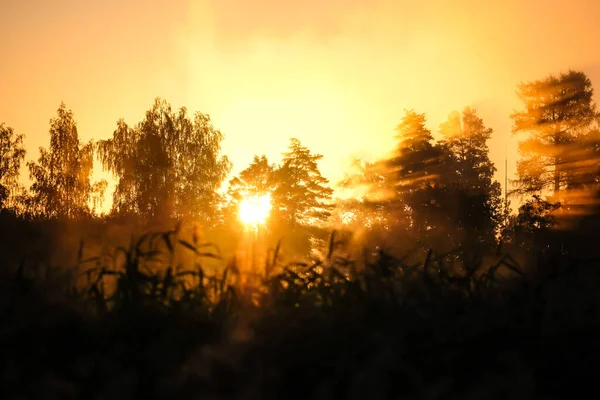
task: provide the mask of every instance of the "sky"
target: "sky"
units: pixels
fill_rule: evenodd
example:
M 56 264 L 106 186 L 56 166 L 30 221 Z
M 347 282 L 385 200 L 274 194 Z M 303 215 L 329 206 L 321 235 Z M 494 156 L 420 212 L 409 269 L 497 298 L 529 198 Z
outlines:
M 600 89 L 600 0 L 508 0 L 499 2 L 467 0 L 305 0 L 301 1 L 269 0 L 0 0 L 0 121 L 26 135 L 27 160 L 38 158 L 38 147 L 49 145 L 48 124 L 62 100 L 74 112 L 82 140 L 110 138 L 120 117 L 131 125 L 141 121 L 156 97 L 162 97 L 174 106 L 209 114 L 215 127 L 224 134 L 223 151 L 234 163 L 233 174 L 245 168 L 256 153 L 278 162 L 291 137 L 296 137 L 313 152 L 322 154 L 321 172 L 334 183 L 339 180 L 352 157 L 374 158 L 383 155 L 394 145 L 394 131 L 406 108 L 427 114 L 428 127 L 435 132 L 451 111 L 471 106 L 494 132 L 490 142 L 491 156 L 498 168 L 497 178 L 503 183 L 505 157 L 512 178 L 518 156 L 509 116 L 519 105 L 515 92 L 517 84 L 572 69 L 583 70 Z

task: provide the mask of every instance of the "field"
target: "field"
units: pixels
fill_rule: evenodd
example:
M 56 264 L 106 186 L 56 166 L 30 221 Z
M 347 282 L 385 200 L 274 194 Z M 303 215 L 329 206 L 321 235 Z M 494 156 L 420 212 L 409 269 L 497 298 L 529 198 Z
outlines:
M 222 253 L 219 247 L 177 228 L 134 236 L 128 245 L 109 243 L 103 248 L 75 242 L 61 246 L 63 265 L 42 262 L 43 247 L 37 243 L 19 265 L 6 261 L 0 288 L 2 363 L 0 378 L 4 398 L 108 399 L 135 398 L 216 399 L 296 398 L 301 399 L 357 398 L 460 399 L 499 398 L 567 398 L 586 388 L 592 388 L 599 355 L 600 302 L 598 260 L 581 260 L 553 253 L 540 255 L 535 263 L 523 266 L 501 249 L 493 256 L 483 259 L 457 253 L 413 255 L 414 263 L 379 251 L 351 252 L 340 239 L 342 234 L 334 232 L 321 255 L 299 262 L 284 260 L 281 246 L 274 247 L 253 271 L 238 258 Z M 17 237 L 13 235 L 12 252 L 18 254 Z M 23 223 L 13 228 L 24 229 Z

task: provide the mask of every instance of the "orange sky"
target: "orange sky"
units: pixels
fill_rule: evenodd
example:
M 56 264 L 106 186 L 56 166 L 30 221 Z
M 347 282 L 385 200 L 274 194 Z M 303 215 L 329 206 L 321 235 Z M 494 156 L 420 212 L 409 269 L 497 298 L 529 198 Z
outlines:
M 26 136 L 27 159 L 37 158 L 37 147 L 48 145 L 48 123 L 62 100 L 74 111 L 82 139 L 110 137 L 120 116 L 132 124 L 139 122 L 157 95 L 174 105 L 208 113 L 226 138 L 222 148 L 234 163 L 234 172 L 246 167 L 254 154 L 265 154 L 276 162 L 292 136 L 297 137 L 310 149 L 325 156 L 320 168 L 329 179 L 337 180 L 351 155 L 373 156 L 389 149 L 404 107 L 427 113 L 432 131 L 453 110 L 472 105 L 495 132 L 491 144 L 493 159 L 503 174 L 505 146 L 510 130 L 509 114 L 516 107 L 515 84 L 571 68 L 585 71 L 600 91 L 600 1 L 514 0 L 499 2 L 467 0 L 327 0 L 284 1 L 280 0 L 170 0 L 1 0 L 0 5 L 0 120 Z M 509 144 L 509 172 L 514 171 L 516 158 L 513 139 Z

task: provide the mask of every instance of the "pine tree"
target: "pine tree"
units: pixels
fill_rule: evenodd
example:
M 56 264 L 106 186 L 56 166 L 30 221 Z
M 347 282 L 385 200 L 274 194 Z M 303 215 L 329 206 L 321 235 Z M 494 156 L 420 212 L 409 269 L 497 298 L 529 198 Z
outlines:
M 323 156 L 311 153 L 309 149 L 302 145 L 298 139 L 292 138 L 289 147 L 289 151 L 283 154 L 282 164 L 274 173 L 274 180 L 276 187 L 273 194 L 273 200 L 277 217 L 291 228 L 304 225 L 311 225 L 327 219 L 332 208 L 331 199 L 333 191 L 328 185 L 328 180 L 321 175 L 317 163 Z
M 477 116 L 475 111 L 467 107 L 461 114 L 457 112 L 450 114 L 449 119 L 440 126 L 440 132 L 444 138 L 440 144 L 444 149 L 444 171 L 442 184 L 445 188 L 445 206 L 450 215 L 451 220 L 456 232 L 460 232 L 464 235 L 461 244 L 471 246 L 487 244 L 491 245 L 495 243 L 495 235 L 502 219 L 502 211 L 501 188 L 499 182 L 492 180 L 496 169 L 489 157 L 489 150 L 487 143 L 493 132 L 491 128 L 486 128 L 482 119 Z
M 570 71 L 559 76 L 549 76 L 543 80 L 519 84 L 517 94 L 525 108 L 511 115 L 513 122 L 513 134 L 524 133 L 527 137 L 519 143 L 519 150 L 522 157 L 517 166 L 518 179 L 516 192 L 520 194 L 536 193 L 551 189 L 556 197 L 561 190 L 569 189 L 574 180 L 578 165 L 570 156 L 581 136 L 598 116 L 593 98 L 593 89 L 590 79 L 582 72 Z

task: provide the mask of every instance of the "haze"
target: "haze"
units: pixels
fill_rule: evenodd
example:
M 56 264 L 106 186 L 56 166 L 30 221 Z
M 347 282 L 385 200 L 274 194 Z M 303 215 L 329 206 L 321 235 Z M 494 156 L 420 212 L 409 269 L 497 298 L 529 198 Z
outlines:
M 571 68 L 585 71 L 595 87 L 600 87 L 600 54 L 598 50 L 600 1 L 432 1 L 343 0 L 290 2 L 274 0 L 160 1 L 3 0 L 0 6 L 0 120 L 26 136 L 27 159 L 37 158 L 37 147 L 48 145 L 48 123 L 62 100 L 74 111 L 82 139 L 104 139 L 111 135 L 120 116 L 132 125 L 140 121 L 156 97 L 163 97 L 174 106 L 210 114 L 215 126 L 224 133 L 223 151 L 234 162 L 233 174 L 246 167 L 256 153 L 277 162 L 290 137 L 297 137 L 314 152 L 324 154 L 320 170 L 333 182 L 340 178 L 351 156 L 376 157 L 393 145 L 394 130 L 406 107 L 427 114 L 430 127 L 434 132 L 451 111 L 471 105 L 495 132 L 489 147 L 502 181 L 505 155 L 509 161 L 509 175 L 516 169 L 515 139 L 510 139 L 510 114 L 518 105 L 514 90 L 519 82 L 536 79 Z

